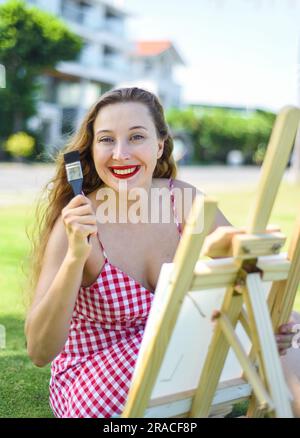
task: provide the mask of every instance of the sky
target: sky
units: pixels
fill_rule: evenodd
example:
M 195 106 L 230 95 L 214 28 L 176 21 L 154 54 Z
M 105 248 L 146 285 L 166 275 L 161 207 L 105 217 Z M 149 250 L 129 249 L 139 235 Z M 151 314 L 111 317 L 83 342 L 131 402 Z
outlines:
M 300 99 L 300 57 L 299 49 L 300 28 L 300 0 L 112 0 L 131 14 L 127 22 L 127 31 L 131 39 L 171 40 L 185 63 L 185 67 L 177 67 L 174 77 L 182 87 L 182 96 L 184 103 L 200 103 L 263 108 L 277 111 L 285 105 L 296 105 Z

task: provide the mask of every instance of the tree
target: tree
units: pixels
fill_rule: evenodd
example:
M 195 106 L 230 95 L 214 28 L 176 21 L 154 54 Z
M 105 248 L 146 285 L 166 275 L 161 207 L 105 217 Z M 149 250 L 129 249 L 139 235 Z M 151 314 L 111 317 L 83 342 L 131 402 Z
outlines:
M 71 60 L 77 56 L 82 46 L 82 40 L 70 31 L 62 21 L 50 14 L 29 6 L 23 0 L 11 0 L 0 6 L 0 64 L 4 64 L 6 71 L 6 88 L 0 90 L 0 137 L 6 137 L 13 132 L 26 130 L 26 120 L 36 114 L 36 107 L 39 89 L 38 78 L 44 70 L 53 68 L 57 62 Z
M 187 108 L 183 110 L 177 109 L 170 109 L 167 114 L 167 120 L 172 130 L 184 130 L 190 137 L 193 147 L 193 161 L 196 163 L 226 163 L 228 153 L 232 150 L 238 150 L 242 152 L 246 163 L 252 163 L 258 161 L 263 156 L 266 149 L 275 119 L 275 114 L 261 110 L 257 110 L 246 116 L 235 111 L 220 108 L 216 109 Z

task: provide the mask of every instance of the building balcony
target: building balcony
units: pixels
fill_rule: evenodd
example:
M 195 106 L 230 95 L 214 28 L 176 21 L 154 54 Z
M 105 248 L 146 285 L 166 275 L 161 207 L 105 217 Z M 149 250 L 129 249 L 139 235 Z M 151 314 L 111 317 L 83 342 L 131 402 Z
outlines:
M 120 37 L 125 35 L 124 25 L 123 21 L 117 18 L 103 18 L 100 14 L 98 10 L 92 7 L 88 8 L 84 8 L 75 6 L 71 6 L 63 3 L 62 12 L 62 18 L 74 24 L 79 25 L 87 30 L 94 30 L 100 32 L 102 31 L 110 33 Z
M 121 62 L 113 66 L 111 62 L 107 60 L 105 61 L 99 57 L 98 59 L 96 58 L 91 59 L 87 58 L 84 65 L 82 62 L 61 62 L 57 65 L 56 69 L 60 72 L 74 77 L 91 80 L 98 82 L 117 83 L 123 80 L 128 74 L 129 69 L 124 62 L 124 65 Z
M 78 63 L 83 66 L 88 67 L 103 68 L 119 72 L 127 73 L 129 68 L 129 64 L 121 55 L 117 54 L 101 54 L 99 46 L 95 45 L 86 45 L 81 52 L 78 58 Z
M 93 8 L 82 8 L 65 4 L 63 2 L 62 11 L 62 18 L 70 22 L 75 23 L 86 28 L 96 30 L 100 30 L 103 24 L 101 18 L 98 16 L 97 11 Z
M 129 66 L 127 62 L 119 56 L 113 55 L 104 55 L 104 56 L 102 60 L 102 66 L 105 68 L 111 69 L 117 71 L 125 73 L 129 72 Z
M 115 34 L 119 36 L 123 36 L 125 35 L 124 22 L 121 20 L 114 18 L 107 18 L 106 20 L 102 22 L 102 26 L 101 29 L 111 33 Z

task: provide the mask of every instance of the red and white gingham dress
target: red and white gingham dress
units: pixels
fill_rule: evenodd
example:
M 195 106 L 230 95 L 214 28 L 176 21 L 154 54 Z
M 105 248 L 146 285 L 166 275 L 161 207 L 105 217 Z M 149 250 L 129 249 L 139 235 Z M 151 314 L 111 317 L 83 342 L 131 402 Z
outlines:
M 69 335 L 64 348 L 51 364 L 50 395 L 50 405 L 56 417 L 69 418 L 111 417 L 121 413 L 125 405 L 131 379 L 154 294 L 118 268 L 110 263 L 100 241 L 105 259 L 105 263 L 96 281 L 88 287 L 80 287 L 70 326 Z M 169 179 L 169 185 L 175 220 L 181 236 L 181 225 L 178 220 L 175 207 L 173 188 L 173 180 Z

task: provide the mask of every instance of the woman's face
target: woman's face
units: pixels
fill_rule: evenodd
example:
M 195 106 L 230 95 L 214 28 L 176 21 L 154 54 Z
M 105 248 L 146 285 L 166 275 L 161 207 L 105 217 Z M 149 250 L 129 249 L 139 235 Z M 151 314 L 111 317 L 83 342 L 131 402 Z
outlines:
M 93 155 L 95 166 L 99 176 L 106 186 L 110 187 L 118 191 L 120 182 L 126 181 L 128 189 L 135 187 L 149 187 L 158 158 L 160 158 L 163 152 L 163 140 L 158 139 L 155 126 L 146 105 L 134 102 L 126 102 L 107 105 L 99 111 L 94 123 Z

